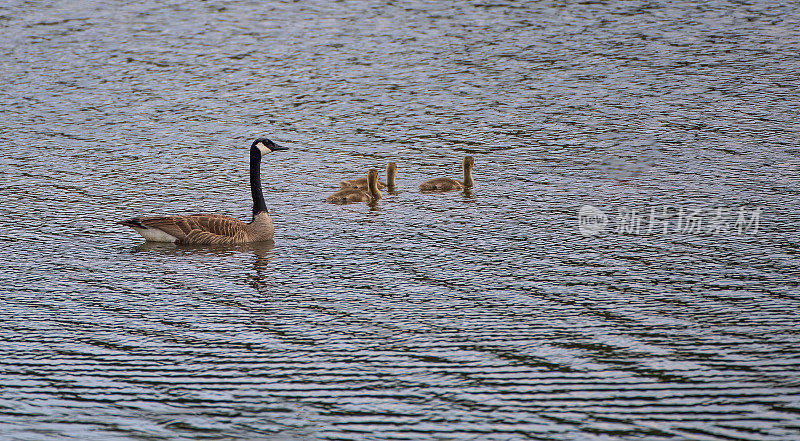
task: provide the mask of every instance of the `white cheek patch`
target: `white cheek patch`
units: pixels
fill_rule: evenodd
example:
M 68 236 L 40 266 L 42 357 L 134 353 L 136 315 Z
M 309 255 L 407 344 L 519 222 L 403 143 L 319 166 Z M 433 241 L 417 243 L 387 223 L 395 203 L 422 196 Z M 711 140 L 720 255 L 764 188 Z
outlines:
M 271 152 L 271 151 L 267 146 L 262 143 L 264 142 L 259 142 L 256 146 L 260 151 L 262 155 L 264 155 Z

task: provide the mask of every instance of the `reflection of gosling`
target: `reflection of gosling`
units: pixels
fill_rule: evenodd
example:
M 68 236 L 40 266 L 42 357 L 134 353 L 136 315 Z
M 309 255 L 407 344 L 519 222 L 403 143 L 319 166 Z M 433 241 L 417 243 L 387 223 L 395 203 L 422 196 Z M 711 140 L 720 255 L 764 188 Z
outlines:
M 386 170 L 387 184 L 378 181 L 378 189 L 385 189 L 388 184 L 389 189 L 395 188 L 395 181 L 397 173 L 397 165 L 393 162 L 388 162 Z M 354 189 L 368 190 L 367 179 L 365 178 L 359 178 L 340 182 L 340 188 L 345 189 L 351 188 Z
M 360 202 L 365 202 L 372 203 L 376 202 L 382 197 L 378 185 L 378 172 L 374 169 L 370 169 L 366 178 L 368 189 L 359 189 L 349 188 L 338 191 L 327 198 L 327 202 L 335 204 L 346 204 Z
M 474 183 L 472 175 L 472 170 L 474 166 L 474 157 L 468 156 L 463 159 L 463 167 L 464 179 L 463 183 L 457 180 L 446 178 L 434 178 L 419 185 L 420 191 L 444 191 L 461 190 L 473 187 Z

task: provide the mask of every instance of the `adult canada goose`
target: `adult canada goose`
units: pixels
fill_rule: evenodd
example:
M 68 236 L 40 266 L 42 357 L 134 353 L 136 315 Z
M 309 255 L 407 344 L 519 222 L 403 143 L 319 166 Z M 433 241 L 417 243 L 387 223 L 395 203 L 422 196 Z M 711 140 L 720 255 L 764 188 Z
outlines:
M 386 185 L 378 180 L 378 189 L 384 189 L 388 186 L 390 190 L 395 187 L 397 171 L 396 163 L 392 162 L 388 162 L 386 170 L 387 181 Z M 340 188 L 345 189 L 351 188 L 354 189 L 368 190 L 367 179 L 365 178 L 359 178 L 340 182 Z
M 348 188 L 340 190 L 328 197 L 327 202 L 335 204 L 346 204 L 358 202 L 364 202 L 373 203 L 378 201 L 382 196 L 378 187 L 378 173 L 376 169 L 370 169 L 366 178 L 368 189 L 362 189 Z
M 474 160 L 472 156 L 466 156 L 463 161 L 464 182 L 448 178 L 438 178 L 432 179 L 421 184 L 419 187 L 421 191 L 443 191 L 462 190 L 466 188 L 470 188 L 474 186 L 474 182 L 472 176 L 472 170 L 474 166 Z
M 253 202 L 253 218 L 249 224 L 228 216 L 213 214 L 201 214 L 170 216 L 138 217 L 118 223 L 132 228 L 148 241 L 161 242 L 171 242 L 181 244 L 236 244 L 269 241 L 273 238 L 274 228 L 263 197 L 260 175 L 260 162 L 264 154 L 289 149 L 278 145 L 266 138 L 259 138 L 254 141 L 250 149 L 250 185 Z

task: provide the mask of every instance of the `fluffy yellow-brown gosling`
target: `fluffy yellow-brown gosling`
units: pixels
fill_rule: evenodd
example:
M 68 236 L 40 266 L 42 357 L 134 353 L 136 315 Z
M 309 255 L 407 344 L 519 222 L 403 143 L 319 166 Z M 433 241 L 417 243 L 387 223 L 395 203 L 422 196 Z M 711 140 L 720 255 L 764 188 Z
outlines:
M 472 175 L 472 170 L 474 166 L 474 160 L 472 156 L 466 156 L 463 161 L 464 182 L 448 178 L 434 178 L 419 185 L 420 191 L 446 191 L 461 190 L 473 187 L 474 183 Z
M 395 182 L 397 173 L 397 167 L 395 162 L 389 162 L 386 169 L 387 183 L 385 184 L 379 181 L 378 182 L 378 188 L 383 189 L 387 187 L 392 190 L 395 186 Z M 368 186 L 366 178 L 359 178 L 340 182 L 340 188 L 345 189 L 349 188 L 367 190 Z
M 378 186 L 378 172 L 374 169 L 370 169 L 366 179 L 368 189 L 361 189 L 349 188 L 340 190 L 328 197 L 327 202 L 335 204 L 346 204 L 358 202 L 365 202 L 370 203 L 377 202 L 382 196 Z
M 253 216 L 250 224 L 228 216 L 215 214 L 200 214 L 171 216 L 137 217 L 117 223 L 133 228 L 148 241 L 159 242 L 169 242 L 181 244 L 203 244 L 226 245 L 269 241 L 273 239 L 274 227 L 263 197 L 260 175 L 260 163 L 263 155 L 276 151 L 289 149 L 278 145 L 266 138 L 259 138 L 254 141 L 250 149 L 250 185 L 253 202 Z

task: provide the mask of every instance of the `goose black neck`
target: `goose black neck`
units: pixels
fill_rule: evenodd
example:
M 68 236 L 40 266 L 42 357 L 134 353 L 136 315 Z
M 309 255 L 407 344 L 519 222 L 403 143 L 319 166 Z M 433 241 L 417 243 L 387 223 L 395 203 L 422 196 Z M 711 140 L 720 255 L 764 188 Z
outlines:
M 260 164 L 262 156 L 260 150 L 256 147 L 252 147 L 250 151 L 250 185 L 253 202 L 253 217 L 259 213 L 268 211 L 267 210 L 263 195 L 260 174 Z

